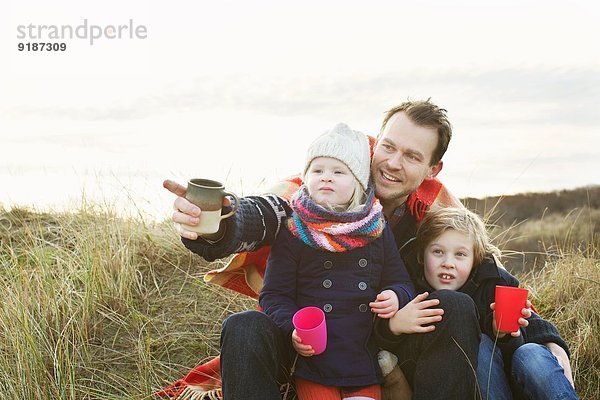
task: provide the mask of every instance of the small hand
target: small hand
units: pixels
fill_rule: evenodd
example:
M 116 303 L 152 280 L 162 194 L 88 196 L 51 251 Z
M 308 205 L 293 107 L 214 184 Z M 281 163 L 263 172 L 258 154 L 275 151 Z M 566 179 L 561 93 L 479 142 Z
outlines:
M 371 307 L 371 311 L 381 318 L 390 318 L 398 311 L 399 305 L 399 301 L 396 293 L 392 290 L 387 290 L 383 291 L 377 295 L 375 302 L 370 302 L 369 305 Z
M 302 340 L 300 338 L 297 334 L 296 329 L 294 329 L 292 333 L 292 343 L 294 348 L 300 356 L 309 357 L 313 355 L 315 353 L 311 345 L 306 345 L 302 344 Z
M 495 302 L 490 304 L 490 308 L 493 312 L 493 329 L 495 334 L 500 338 L 506 336 L 509 332 L 512 337 L 516 337 L 520 336 L 520 329 L 514 332 L 510 332 L 500 331 L 497 328 L 495 308 Z M 526 307 L 521 310 L 522 317 L 518 319 L 519 326 L 523 328 L 527 327 L 529 323 L 527 319 L 531 317 L 532 313 L 531 308 L 532 304 L 530 300 L 526 300 Z
M 426 300 L 429 295 L 428 291 L 418 295 L 401 309 L 397 311 L 395 315 L 391 318 L 389 323 L 391 332 L 396 335 L 404 333 L 424 333 L 433 331 L 436 327 L 430 324 L 441 321 L 444 310 L 437 308 L 431 308 L 440 304 L 439 299 L 434 299 Z
M 188 201 L 185 197 L 187 190 L 187 188 L 172 180 L 165 180 L 163 183 L 163 187 L 177 196 L 173 205 L 174 211 L 172 215 L 172 219 L 175 224 L 177 232 L 183 237 L 192 240 L 198 239 L 199 235 L 198 233 L 184 229 L 181 224 L 193 226 L 198 225 L 200 221 L 201 211 L 199 207 Z M 230 200 L 225 196 L 223 206 L 230 206 Z

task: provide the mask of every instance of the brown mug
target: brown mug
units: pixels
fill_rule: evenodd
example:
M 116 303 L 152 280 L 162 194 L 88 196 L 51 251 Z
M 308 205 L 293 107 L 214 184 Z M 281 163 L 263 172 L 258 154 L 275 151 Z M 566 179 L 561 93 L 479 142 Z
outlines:
M 215 180 L 197 178 L 189 180 L 185 197 L 187 200 L 196 205 L 201 209 L 200 220 L 198 224 L 193 226 L 191 225 L 182 224 L 182 227 L 187 230 L 196 232 L 200 234 L 213 234 L 218 231 L 221 220 L 231 217 L 237 210 L 239 203 L 238 197 L 233 193 L 226 191 L 223 184 Z M 223 200 L 225 196 L 232 196 L 235 200 L 232 206 L 232 210 L 221 216 Z

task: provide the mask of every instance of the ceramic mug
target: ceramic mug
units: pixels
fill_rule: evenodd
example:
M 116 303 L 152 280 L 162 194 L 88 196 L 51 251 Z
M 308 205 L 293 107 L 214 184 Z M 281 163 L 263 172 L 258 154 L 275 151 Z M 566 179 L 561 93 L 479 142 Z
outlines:
M 182 224 L 182 227 L 187 230 L 196 232 L 200 234 L 213 234 L 218 231 L 221 220 L 231 217 L 237 210 L 239 203 L 238 197 L 233 193 L 226 191 L 223 184 L 217 181 L 206 179 L 199 178 L 189 180 L 185 197 L 187 200 L 196 205 L 201 209 L 200 222 L 195 226 Z M 231 211 L 223 215 L 221 214 L 224 196 L 230 196 L 234 198 Z

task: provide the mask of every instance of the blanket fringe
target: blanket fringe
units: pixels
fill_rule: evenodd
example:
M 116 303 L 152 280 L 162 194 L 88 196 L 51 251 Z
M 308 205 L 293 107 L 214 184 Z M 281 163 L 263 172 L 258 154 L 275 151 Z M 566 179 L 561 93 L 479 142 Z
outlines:
M 176 398 L 176 400 L 223 400 L 222 389 L 216 389 L 205 391 L 199 388 L 188 385 L 181 392 Z M 280 386 L 280 391 L 283 395 L 283 399 L 286 400 L 288 399 L 288 395 L 294 397 L 290 392 L 291 387 L 290 383 L 287 383 Z
M 199 388 L 188 385 L 183 390 L 176 398 L 178 400 L 222 400 L 223 398 L 221 389 L 216 389 L 205 391 Z

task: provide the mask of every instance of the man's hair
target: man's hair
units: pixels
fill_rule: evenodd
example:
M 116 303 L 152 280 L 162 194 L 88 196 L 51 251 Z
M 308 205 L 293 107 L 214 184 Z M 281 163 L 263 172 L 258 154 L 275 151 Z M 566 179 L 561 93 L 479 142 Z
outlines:
M 447 207 L 434 210 L 430 210 L 422 221 L 417 231 L 416 238 L 416 243 L 419 261 L 422 262 L 425 248 L 433 241 L 447 230 L 454 230 L 470 237 L 473 242 L 474 262 L 474 266 L 479 265 L 486 256 L 493 255 L 500 256 L 500 250 L 492 244 L 483 221 L 478 215 L 464 208 L 453 208 Z
M 438 136 L 438 141 L 430 162 L 431 166 L 438 164 L 441 160 L 447 149 L 452 135 L 452 127 L 446 115 L 447 111 L 430 102 L 430 99 L 417 101 L 407 101 L 387 111 L 382 124 L 380 132 L 383 132 L 390 118 L 395 114 L 399 112 L 404 112 L 411 121 L 418 126 L 436 129 Z

